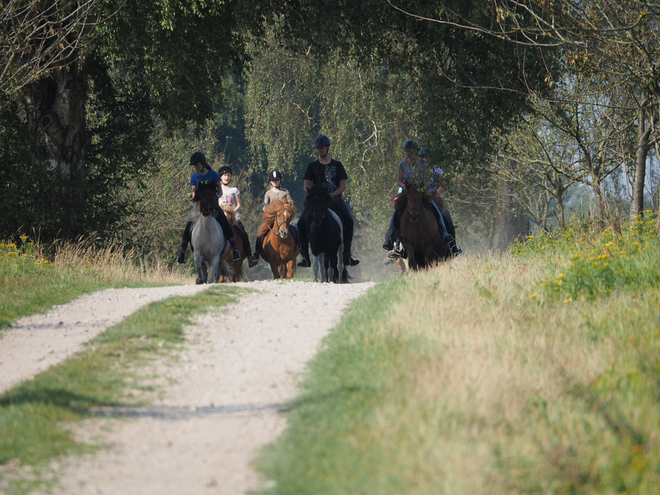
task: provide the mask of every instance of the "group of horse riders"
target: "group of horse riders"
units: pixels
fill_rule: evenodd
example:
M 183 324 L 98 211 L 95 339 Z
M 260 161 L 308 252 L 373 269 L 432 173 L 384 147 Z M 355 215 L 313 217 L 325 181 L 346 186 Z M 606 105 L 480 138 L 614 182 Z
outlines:
M 346 187 L 347 175 L 343 164 L 330 156 L 330 139 L 322 134 L 313 141 L 319 159 L 309 163 L 303 177 L 305 193 L 309 193 L 313 186 L 324 186 L 331 197 L 327 207 L 338 215 L 342 222 L 344 243 L 343 260 L 345 266 L 356 266 L 360 262 L 351 252 L 354 227 L 354 221 L 348 207 L 341 197 Z M 241 237 L 249 267 L 257 265 L 263 238 L 257 237 L 254 254 L 252 253 L 248 235 L 238 213 L 241 207 L 240 190 L 230 185 L 233 172 L 230 166 L 223 166 L 216 172 L 211 168 L 203 152 L 197 151 L 190 157 L 190 164 L 195 170 L 190 179 L 193 200 L 200 184 L 215 185 L 220 204 L 231 204 L 235 213 L 237 232 Z M 397 180 L 399 193 L 412 185 L 426 187 L 431 196 L 441 194 L 442 170 L 430 166 L 427 148 L 418 152 L 419 144 L 412 139 L 403 144 L 406 157 L 399 165 Z M 430 201 L 431 209 L 434 212 L 442 238 L 455 256 L 461 252 L 455 243 L 453 225 L 448 209 L 440 211 L 434 201 Z M 402 248 L 395 245 L 397 239 L 400 210 L 394 211 L 383 247 L 391 258 L 405 256 Z M 264 208 L 274 199 L 291 199 L 288 190 L 281 187 L 282 173 L 273 170 L 268 177 L 271 187 L 264 196 Z M 293 233 L 300 245 L 301 260 L 296 264 L 300 267 L 311 267 L 306 223 L 299 221 Z M 232 227 L 221 209 L 216 218 L 232 249 L 234 262 L 241 259 Z M 177 261 L 185 264 L 185 254 L 191 238 L 191 221 L 184 229 Z M 299 218 L 306 218 L 306 212 L 304 208 Z

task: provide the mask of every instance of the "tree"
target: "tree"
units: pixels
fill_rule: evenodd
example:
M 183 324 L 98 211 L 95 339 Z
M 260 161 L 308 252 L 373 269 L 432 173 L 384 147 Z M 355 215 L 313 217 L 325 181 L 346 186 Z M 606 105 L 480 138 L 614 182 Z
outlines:
M 660 5 L 644 0 L 626 0 L 614 2 L 595 0 L 580 2 L 561 0 L 549 2 L 542 0 L 497 0 L 491 12 L 490 22 L 479 22 L 449 5 L 439 13 L 428 14 L 414 6 L 398 9 L 417 21 L 451 27 L 507 41 L 513 46 L 538 48 L 544 51 L 561 52 L 565 70 L 588 78 L 595 77 L 609 84 L 608 93 L 615 93 L 619 96 L 618 101 L 625 113 L 631 112 L 636 115 L 635 121 L 629 121 L 629 127 L 636 128 L 637 136 L 635 147 L 635 180 L 630 216 L 641 214 L 643 207 L 644 180 L 648 154 L 657 140 L 660 103 Z M 547 76 L 550 83 L 555 82 L 550 71 Z M 618 99 L 610 96 L 610 100 Z
M 78 58 L 85 45 L 94 34 L 96 26 L 100 23 L 101 0 L 87 0 L 79 2 L 62 1 L 49 3 L 41 0 L 19 1 L 11 0 L 0 4 L 0 92 L 7 94 L 13 93 L 52 70 L 65 67 Z
M 111 212 L 104 210 L 123 187 L 153 167 L 153 154 L 149 144 L 150 133 L 158 121 L 171 130 L 190 121 L 202 122 L 213 113 L 214 103 L 222 98 L 222 76 L 240 70 L 245 61 L 245 38 L 251 32 L 259 33 L 267 2 L 255 2 L 248 6 L 241 2 L 205 1 L 145 2 L 126 2 L 118 11 L 115 3 L 106 1 L 95 5 L 95 15 L 104 21 L 84 43 L 72 44 L 59 63 L 22 85 L 16 96 L 22 104 L 27 144 L 16 161 L 5 164 L 9 175 L 16 176 L 27 168 L 35 180 L 30 194 L 41 206 L 16 214 L 12 224 L 28 228 L 39 228 L 44 239 L 56 237 L 73 238 L 84 233 L 112 228 L 126 205 L 119 205 Z M 58 2 L 39 2 L 32 5 L 43 18 Z M 37 50 L 40 41 L 38 37 L 30 39 L 32 50 Z

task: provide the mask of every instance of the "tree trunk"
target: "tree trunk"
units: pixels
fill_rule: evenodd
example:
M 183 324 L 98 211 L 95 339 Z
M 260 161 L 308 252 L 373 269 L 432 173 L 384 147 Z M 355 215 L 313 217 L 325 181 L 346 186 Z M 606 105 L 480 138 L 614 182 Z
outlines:
M 633 218 L 642 214 L 643 210 L 644 191 L 645 181 L 646 164 L 649 148 L 650 150 L 649 138 L 653 128 L 652 124 L 647 130 L 645 127 L 644 110 L 642 109 L 639 114 L 638 139 L 638 144 L 636 154 L 635 179 L 633 189 L 633 196 L 631 204 L 630 216 Z
M 50 76 L 38 80 L 23 88 L 22 95 L 27 117 L 29 133 L 29 153 L 34 169 L 35 186 L 40 199 L 48 202 L 48 214 L 57 219 L 58 236 L 70 239 L 84 233 L 85 153 L 87 145 L 85 129 L 85 109 L 87 90 L 84 76 L 78 64 L 74 63 L 67 68 L 50 72 Z

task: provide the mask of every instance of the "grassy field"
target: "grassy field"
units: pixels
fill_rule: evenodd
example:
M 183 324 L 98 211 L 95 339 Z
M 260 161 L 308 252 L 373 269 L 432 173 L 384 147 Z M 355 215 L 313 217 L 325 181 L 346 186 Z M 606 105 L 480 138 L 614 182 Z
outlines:
M 564 232 L 530 239 L 501 257 L 462 258 L 432 270 L 376 286 L 366 297 L 352 304 L 336 330 L 326 339 L 323 350 L 310 364 L 301 393 L 288 415 L 290 426 L 281 439 L 263 451 L 256 466 L 271 483 L 263 494 L 376 493 L 380 494 L 607 493 L 660 493 L 660 249 L 655 218 L 645 217 L 621 233 L 595 231 L 590 225 L 575 225 Z

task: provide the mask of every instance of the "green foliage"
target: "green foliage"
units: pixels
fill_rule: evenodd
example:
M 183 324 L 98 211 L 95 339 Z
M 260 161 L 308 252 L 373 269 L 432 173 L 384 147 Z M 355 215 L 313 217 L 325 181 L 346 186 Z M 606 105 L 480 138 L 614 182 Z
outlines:
M 613 292 L 643 292 L 658 287 L 660 279 L 660 261 L 656 255 L 660 243 L 657 230 L 657 217 L 648 210 L 645 216 L 635 218 L 632 224 L 619 235 L 615 234 L 610 227 L 599 233 L 590 223 L 580 225 L 577 221 L 571 220 L 565 230 L 551 232 L 529 237 L 526 243 L 517 243 L 511 247 L 511 252 L 516 256 L 532 258 L 540 254 L 557 255 L 561 254 L 562 260 L 555 272 L 540 284 L 548 297 L 568 303 L 581 300 L 592 301 L 598 298 L 611 296 Z
M 0 330 L 7 327 L 20 317 L 45 311 L 54 305 L 68 302 L 80 295 L 97 290 L 112 287 L 162 285 L 168 283 L 181 283 L 176 277 L 165 274 L 154 277 L 148 265 L 144 264 L 139 267 L 132 252 L 124 250 L 121 246 L 111 245 L 103 250 L 95 249 L 92 244 L 81 239 L 75 246 L 61 244 L 50 246 L 36 245 L 24 235 L 18 244 L 9 242 L 0 242 Z M 49 250 L 55 253 L 53 261 L 53 255 L 47 256 Z

